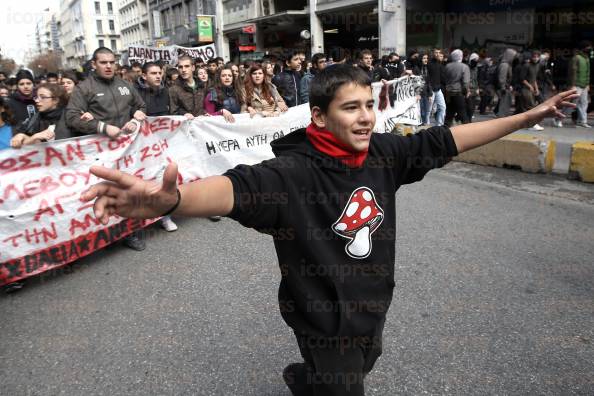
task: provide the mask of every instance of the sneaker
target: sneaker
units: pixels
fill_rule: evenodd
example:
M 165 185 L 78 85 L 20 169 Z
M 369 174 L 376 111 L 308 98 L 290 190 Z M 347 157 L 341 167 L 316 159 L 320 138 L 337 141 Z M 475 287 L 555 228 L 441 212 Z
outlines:
M 221 220 L 221 216 L 213 216 L 209 217 L 209 221 L 210 220 L 213 222 L 217 222 Z
M 587 128 L 592 128 L 589 124 L 585 123 L 576 123 L 576 127 Z
M 305 363 L 292 363 L 285 368 L 282 375 L 284 381 L 289 388 L 291 392 L 294 396 L 311 396 L 313 393 L 313 387 L 311 383 L 308 383 L 308 371 L 306 367 Z
M 538 124 L 535 124 L 531 129 L 533 130 L 540 131 L 544 130 L 544 128 Z
M 170 216 L 164 216 L 160 221 L 161 226 L 168 232 L 173 232 L 177 230 L 178 229 L 177 225 L 173 222 Z
M 562 128 L 563 126 L 563 125 L 562 121 L 558 119 L 554 119 L 553 123 L 555 127 Z
M 146 246 L 146 243 L 135 235 L 133 234 L 132 234 L 124 238 L 124 245 L 136 251 L 141 251 L 145 250 Z

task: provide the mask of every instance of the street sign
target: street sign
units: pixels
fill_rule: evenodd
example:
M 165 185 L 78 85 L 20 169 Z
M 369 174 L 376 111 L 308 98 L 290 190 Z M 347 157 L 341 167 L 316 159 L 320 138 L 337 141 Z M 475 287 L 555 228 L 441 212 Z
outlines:
M 199 42 L 213 42 L 213 35 L 212 16 L 197 16 L 198 41 Z

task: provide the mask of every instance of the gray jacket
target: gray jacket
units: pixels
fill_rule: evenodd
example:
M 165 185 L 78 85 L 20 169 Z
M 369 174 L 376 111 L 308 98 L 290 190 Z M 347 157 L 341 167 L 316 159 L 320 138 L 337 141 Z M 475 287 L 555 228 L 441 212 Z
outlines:
M 501 62 L 497 70 L 498 76 L 498 84 L 497 89 L 507 89 L 511 85 L 512 77 L 512 65 L 513 61 L 517 54 L 516 50 L 509 48 L 504 51 L 504 53 L 502 56 Z
M 463 63 L 454 61 L 449 63 L 445 67 L 445 74 L 446 92 L 452 94 L 464 94 L 469 91 L 470 79 L 470 70 L 469 66 Z
M 108 80 L 103 79 L 92 73 L 88 78 L 75 87 L 66 109 L 66 125 L 76 134 L 86 134 L 105 133 L 107 124 L 121 128 L 130 120 L 135 112 L 139 110 L 146 113 L 146 107 L 141 97 L 132 85 L 118 77 Z M 90 121 L 84 121 L 79 118 L 84 112 L 89 112 L 93 115 L 94 119 Z

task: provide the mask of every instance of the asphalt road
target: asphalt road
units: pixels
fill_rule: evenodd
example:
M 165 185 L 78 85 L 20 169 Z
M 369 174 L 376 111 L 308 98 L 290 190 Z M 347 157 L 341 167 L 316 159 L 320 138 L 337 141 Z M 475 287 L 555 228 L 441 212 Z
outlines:
M 395 292 L 384 335 L 384 352 L 366 381 L 368 395 L 468 394 L 594 394 L 594 186 L 551 176 L 452 163 L 446 169 L 430 173 L 423 182 L 403 188 L 398 194 Z M 225 219 L 217 224 L 203 219 L 179 219 L 179 232 L 167 233 L 155 227 L 148 230 L 148 249 L 140 254 L 115 245 L 64 269 L 30 280 L 21 292 L 0 296 L 0 395 L 290 395 L 281 378 L 283 366 L 300 358 L 291 330 L 281 321 L 276 302 L 279 273 L 271 239 Z

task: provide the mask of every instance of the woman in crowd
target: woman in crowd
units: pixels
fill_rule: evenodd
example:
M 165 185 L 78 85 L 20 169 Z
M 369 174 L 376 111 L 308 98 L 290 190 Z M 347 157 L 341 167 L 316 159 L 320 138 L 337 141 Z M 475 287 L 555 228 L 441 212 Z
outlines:
M 63 73 L 61 81 L 61 85 L 64 89 L 66 93 L 69 99 L 75 87 L 78 83 L 78 79 L 75 73 L 70 71 L 68 71 Z
M 280 102 L 284 102 L 273 84 L 266 81 L 265 75 L 263 67 L 258 64 L 254 64 L 249 68 L 245 81 L 245 100 L 241 108 L 242 112 L 249 112 L 251 117 L 257 114 L 264 117 L 277 116 L 282 112 Z
M 179 77 L 179 72 L 176 68 L 172 67 L 171 67 L 167 69 L 166 74 L 166 86 L 171 87 Z
M 275 64 L 272 62 L 268 60 L 264 60 L 261 64 L 263 70 L 265 75 L 266 82 L 271 83 L 272 79 L 274 76 L 274 70 Z
M 66 92 L 60 85 L 47 83 L 39 85 L 37 93 L 34 99 L 37 107 L 37 113 L 18 127 L 17 134 L 11 139 L 11 146 L 14 148 L 19 148 L 25 145 L 70 137 L 70 133 L 66 126 L 64 116 L 64 110 L 67 104 L 68 100 Z
M 203 82 L 204 86 L 209 86 L 209 79 L 208 72 L 205 66 L 203 66 L 197 69 L 197 77 L 199 81 Z
M 12 95 L 9 103 L 15 118 L 16 124 L 19 125 L 31 117 L 36 113 L 34 97 L 34 80 L 32 74 L 26 70 L 20 70 L 16 76 L 16 84 L 17 88 L 16 92 Z
M 15 121 L 13 116 L 12 111 L 8 103 L 8 99 L 0 96 L 0 150 L 10 148 L 11 138 L 12 140 L 13 129 L 15 126 Z
M 211 115 L 222 115 L 226 121 L 231 122 L 235 121 L 233 114 L 237 114 L 241 112 L 242 97 L 240 91 L 236 86 L 236 82 L 233 76 L 233 70 L 229 67 L 225 66 L 217 72 L 213 86 L 208 92 L 204 100 L 204 108 L 207 113 Z

